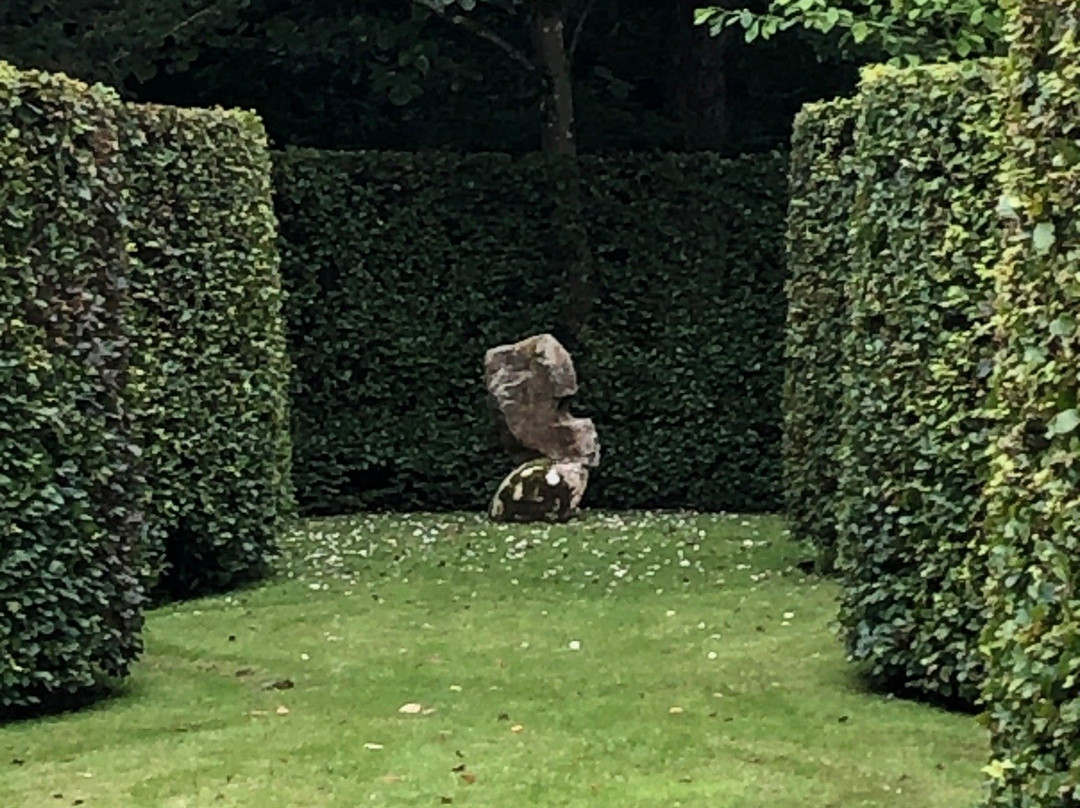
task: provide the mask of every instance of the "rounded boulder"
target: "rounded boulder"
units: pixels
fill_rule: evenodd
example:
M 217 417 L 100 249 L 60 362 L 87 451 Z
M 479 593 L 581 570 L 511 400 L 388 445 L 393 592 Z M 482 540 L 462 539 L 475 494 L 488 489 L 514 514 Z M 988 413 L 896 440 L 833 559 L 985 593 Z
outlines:
M 493 521 L 515 523 L 542 522 L 565 522 L 577 516 L 588 482 L 588 469 L 584 464 L 572 462 L 560 462 L 542 458 L 524 463 L 508 475 L 500 485 L 492 501 L 489 514 Z

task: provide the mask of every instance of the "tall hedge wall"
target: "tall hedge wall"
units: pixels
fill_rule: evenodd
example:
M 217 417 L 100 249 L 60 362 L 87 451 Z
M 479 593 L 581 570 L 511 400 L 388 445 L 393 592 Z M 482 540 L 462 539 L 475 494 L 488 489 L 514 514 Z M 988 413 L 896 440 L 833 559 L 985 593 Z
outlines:
M 582 335 L 581 375 L 583 408 L 596 420 L 604 454 L 588 494 L 591 506 L 624 509 L 659 507 L 749 511 L 776 510 L 780 505 L 781 392 L 783 379 L 784 281 L 786 274 L 782 235 L 787 203 L 786 158 L 776 154 L 724 159 L 711 155 L 628 155 L 581 160 L 585 223 L 594 253 L 597 300 L 587 329 Z
M 141 604 L 147 578 L 140 508 L 143 488 L 134 464 L 137 453 L 125 389 L 131 346 L 128 335 L 122 195 L 125 175 L 119 144 L 119 101 L 113 92 L 38 72 L 21 73 L 0 62 L 0 508 L 0 708 L 38 703 L 43 697 L 72 693 L 94 684 L 101 673 L 123 675 L 140 649 Z
M 293 398 L 294 479 L 300 505 L 309 511 L 330 512 L 366 507 L 403 508 L 473 506 L 482 500 L 499 457 L 489 439 L 480 370 L 484 349 L 511 337 L 547 327 L 558 312 L 544 256 L 555 205 L 539 171 L 499 158 L 367 153 L 337 154 L 303 151 L 280 155 L 275 169 L 291 354 L 295 367 Z
M 0 423 L 0 709 L 51 703 L 94 685 L 103 674 L 122 676 L 139 652 L 142 609 L 153 586 L 184 596 L 245 581 L 264 572 L 281 518 L 289 512 L 288 379 L 268 153 L 262 127 L 252 114 L 125 106 L 111 90 L 0 64 Z
M 850 283 L 851 328 L 844 345 L 846 370 L 841 453 L 843 495 L 839 515 L 839 565 L 843 587 L 840 619 L 850 657 L 866 662 L 871 676 L 896 687 L 952 699 L 974 700 L 984 674 L 977 641 L 985 619 L 981 590 L 984 578 L 981 532 L 989 423 L 985 405 L 994 347 L 991 321 L 992 269 L 1000 254 L 1000 228 L 995 214 L 1003 130 L 999 64 L 979 62 L 904 70 L 875 68 L 863 75 L 855 153 L 858 175 L 850 232 L 853 254 Z
M 1009 142 L 1004 201 L 1011 235 L 1006 256 L 997 269 L 995 324 L 1002 341 L 994 381 L 995 404 L 1003 420 L 994 440 L 993 474 L 987 489 L 990 506 L 990 622 L 984 638 L 990 673 L 984 693 L 993 748 L 988 805 L 994 808 L 1061 808 L 1080 804 L 1080 426 L 1080 221 L 1075 214 L 1080 188 L 1080 8 L 1077 0 L 1022 0 L 1015 11 L 1012 35 L 1013 54 L 1009 74 Z
M 840 473 L 837 455 L 841 441 L 840 401 L 844 391 L 842 345 L 849 326 L 845 288 L 850 269 L 848 226 L 854 198 L 855 178 L 853 155 L 857 102 L 849 98 L 807 106 L 795 117 L 789 183 L 791 195 L 787 224 L 787 251 L 789 275 L 786 290 L 788 300 L 785 377 L 783 396 L 784 426 L 783 459 L 785 511 L 794 537 L 817 548 L 820 566 L 826 571 L 834 567 L 836 551 L 836 526 Z
M 152 106 L 130 106 L 127 151 L 137 351 L 136 376 L 145 404 L 139 418 L 152 497 L 151 522 L 165 562 L 161 590 L 177 597 L 226 588 L 265 574 L 281 520 L 290 509 L 288 410 L 288 368 L 281 311 L 282 293 L 276 244 L 269 155 L 262 123 L 251 113 L 223 110 L 194 110 Z
M 291 350 L 296 364 L 294 399 L 295 478 L 300 504 L 308 511 L 331 512 L 361 508 L 434 509 L 483 506 L 507 465 L 496 443 L 482 385 L 482 357 L 489 347 L 555 328 L 564 302 L 564 281 L 557 270 L 568 247 L 556 223 L 578 213 L 564 168 L 537 157 L 517 159 L 494 155 L 297 152 L 279 156 L 276 182 Z M 576 354 L 583 391 L 577 411 L 596 418 L 605 450 L 601 468 L 590 488 L 590 503 L 610 507 L 684 506 L 713 509 L 768 509 L 777 505 L 784 272 L 779 232 L 785 211 L 784 160 L 774 155 L 727 161 L 709 156 L 582 158 L 580 203 L 593 252 L 597 299 Z

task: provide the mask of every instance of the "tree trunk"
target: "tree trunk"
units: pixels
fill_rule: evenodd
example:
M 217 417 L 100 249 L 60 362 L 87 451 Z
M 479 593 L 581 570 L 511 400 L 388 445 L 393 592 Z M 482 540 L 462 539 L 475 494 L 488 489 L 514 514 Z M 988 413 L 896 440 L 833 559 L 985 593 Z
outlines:
M 729 27 L 718 37 L 711 36 L 708 27 L 694 25 L 694 9 L 704 4 L 696 0 L 675 0 L 671 43 L 673 56 L 668 95 L 671 114 L 682 123 L 684 147 L 688 150 L 721 151 L 727 146 L 730 127 L 726 73 L 726 54 L 735 29 Z
M 562 3 L 538 2 L 533 17 L 533 36 L 537 57 L 544 70 L 547 90 L 541 103 L 543 115 L 542 128 L 542 149 L 544 153 L 572 156 L 576 156 L 576 144 L 574 134 L 574 106 L 571 67 L 565 41 L 566 11 Z
M 545 88 L 541 103 L 542 114 L 541 144 L 543 153 L 560 159 L 560 164 L 553 167 L 552 180 L 561 199 L 556 221 L 552 222 L 552 237 L 558 240 L 552 246 L 553 271 L 561 273 L 564 284 L 564 301 L 562 314 L 555 330 L 557 338 L 576 354 L 581 350 L 579 335 L 593 304 L 592 254 L 584 217 L 575 133 L 572 69 L 566 41 L 567 3 L 563 0 L 534 0 L 531 22 L 536 59 L 544 72 Z

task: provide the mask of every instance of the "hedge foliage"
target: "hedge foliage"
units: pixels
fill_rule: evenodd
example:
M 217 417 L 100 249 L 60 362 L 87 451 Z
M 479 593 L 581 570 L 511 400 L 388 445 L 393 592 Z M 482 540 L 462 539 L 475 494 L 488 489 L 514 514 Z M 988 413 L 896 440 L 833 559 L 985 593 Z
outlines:
M 50 704 L 97 684 L 102 675 L 123 676 L 140 650 L 142 609 L 153 587 L 184 596 L 245 581 L 264 573 L 281 520 L 290 510 L 287 366 L 268 151 L 260 122 L 251 114 L 126 106 L 112 90 L 0 65 L 0 448 L 0 709 Z
M 481 363 L 486 348 L 547 327 L 559 313 L 545 261 L 555 205 L 539 171 L 504 158 L 295 151 L 279 156 L 275 177 L 291 352 L 295 368 L 293 398 L 294 479 L 300 505 L 308 511 L 331 512 L 362 508 L 473 507 L 485 501 L 493 470 L 502 469 L 500 450 L 490 441 Z
M 361 508 L 428 509 L 483 507 L 508 467 L 495 438 L 482 384 L 482 359 L 487 348 L 558 327 L 565 297 L 562 270 L 570 246 L 557 223 L 582 215 L 593 252 L 596 301 L 575 355 L 583 390 L 577 412 L 596 418 L 605 455 L 589 491 L 590 504 L 611 507 L 685 506 L 706 509 L 766 510 L 777 505 L 784 271 L 780 239 L 786 198 L 783 157 L 772 155 L 726 161 L 710 155 L 586 157 L 579 160 L 580 194 L 570 192 L 567 168 L 537 156 L 520 159 L 489 155 L 290 152 L 278 158 L 276 182 L 291 350 L 294 360 L 294 475 L 300 503 L 309 512 L 338 512 Z
M 130 351 L 122 221 L 125 173 L 119 143 L 119 99 L 110 91 L 86 86 L 59 76 L 19 71 L 0 63 L 0 476 L 0 708 L 35 704 L 48 695 L 70 694 L 94 684 L 101 674 L 123 675 L 140 649 L 141 605 L 148 574 L 140 507 L 144 489 L 135 465 L 137 450 L 125 389 Z
M 858 104 L 851 98 L 805 106 L 796 118 L 793 134 L 789 184 L 791 195 L 788 212 L 787 245 L 789 275 L 786 290 L 788 300 L 785 377 L 783 395 L 784 428 L 783 459 L 785 507 L 793 537 L 816 547 L 821 569 L 830 570 L 835 562 L 839 472 L 837 453 L 842 439 L 839 402 L 844 397 L 842 344 L 849 327 L 845 289 L 850 267 L 848 228 L 855 190 L 853 147 Z
M 1002 419 L 994 440 L 993 474 L 988 486 L 990 555 L 989 624 L 984 640 L 990 674 L 984 693 L 993 748 L 988 805 L 994 808 L 1063 808 L 1080 804 L 1080 417 L 1080 225 L 1075 213 L 1080 184 L 1080 3 L 1075 0 L 1022 0 L 1014 13 L 1009 74 L 1009 141 L 1003 209 L 1009 220 L 1010 239 L 1005 257 L 997 269 L 995 325 L 1002 341 L 993 385 L 995 405 Z
M 134 299 L 136 304 L 137 378 L 145 405 L 139 417 L 152 496 L 151 521 L 164 556 L 164 576 L 159 589 L 175 597 L 224 589 L 264 575 L 281 522 L 290 509 L 288 410 L 288 376 L 269 154 L 262 124 L 254 114 L 227 110 L 193 110 L 152 106 L 132 106 L 126 148 L 129 157 Z
M 847 294 L 851 309 L 851 328 L 845 341 L 845 393 L 841 423 L 842 498 L 839 510 L 839 566 L 843 587 L 840 619 L 851 658 L 866 662 L 870 676 L 892 686 L 948 699 L 974 700 L 984 675 L 977 641 L 985 620 L 982 526 L 990 422 L 985 405 L 994 348 L 991 320 L 992 270 L 1000 254 L 1001 233 L 996 213 L 1003 130 L 999 63 L 976 62 L 905 70 L 874 68 L 866 72 L 861 86 L 855 152 L 858 176 L 850 229 L 853 258 Z
M 775 154 L 726 159 L 710 155 L 626 155 L 582 159 L 584 218 L 594 253 L 597 301 L 582 337 L 581 373 L 582 409 L 596 421 L 603 449 L 602 465 L 590 479 L 588 506 L 623 509 L 664 507 L 717 511 L 765 511 L 780 508 L 781 391 L 783 382 L 784 282 L 786 271 L 782 234 L 787 209 L 786 157 Z

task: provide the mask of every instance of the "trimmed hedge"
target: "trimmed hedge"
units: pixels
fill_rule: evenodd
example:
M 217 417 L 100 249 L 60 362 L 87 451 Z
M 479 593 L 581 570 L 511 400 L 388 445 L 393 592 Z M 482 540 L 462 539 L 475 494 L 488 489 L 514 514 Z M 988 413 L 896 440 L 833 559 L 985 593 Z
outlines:
M 31 705 L 85 689 L 105 674 L 123 676 L 140 649 L 141 606 L 148 577 L 141 513 L 142 483 L 134 466 L 137 452 L 125 392 L 129 356 L 122 195 L 125 176 L 119 141 L 121 104 L 113 92 L 44 73 L 20 72 L 0 62 L 0 422 L 0 708 Z
M 994 349 L 991 321 L 992 269 L 1000 254 L 1000 228 L 995 214 L 1003 132 L 999 63 L 981 62 L 902 69 L 874 68 L 863 74 L 855 150 L 858 174 L 850 232 L 853 257 L 848 293 L 852 327 L 845 341 L 845 394 L 842 416 L 842 499 L 839 511 L 839 568 L 842 578 L 841 623 L 850 657 L 865 662 L 870 677 L 891 687 L 951 700 L 974 701 L 984 674 L 977 641 L 985 620 L 982 524 L 990 422 L 985 406 Z
M 581 159 L 585 222 L 593 250 L 597 300 L 581 340 L 581 409 L 595 419 L 603 448 L 601 466 L 590 479 L 589 506 L 620 509 L 685 508 L 707 511 L 768 511 L 780 508 L 781 391 L 783 382 L 784 282 L 786 275 L 782 236 L 787 204 L 786 157 L 775 153 L 727 159 L 708 154 L 676 155 L 629 154 Z
M 993 748 L 988 805 L 994 808 L 1061 808 L 1080 804 L 1080 415 L 1080 226 L 1075 212 L 1080 189 L 1080 3 L 1075 0 L 1021 0 L 1012 23 L 1013 53 L 1009 70 L 1009 144 L 1003 209 L 1008 214 L 1011 232 L 1006 255 L 997 270 L 995 325 L 1002 339 L 994 381 L 994 404 L 1003 420 L 994 440 L 993 475 L 988 486 L 990 555 L 989 624 L 984 639 L 990 674 L 984 693 Z
M 250 113 L 124 106 L 112 90 L 0 64 L 0 386 L 0 708 L 58 705 L 108 675 L 123 676 L 141 649 L 142 607 L 152 586 L 183 597 L 249 580 L 264 573 L 281 519 L 289 510 L 288 379 L 268 153 L 262 126 Z
M 794 539 L 812 544 L 818 552 L 819 567 L 827 572 L 835 565 L 839 470 L 837 455 L 841 442 L 840 401 L 844 395 L 842 345 L 849 326 L 845 286 L 850 269 L 848 229 L 855 189 L 853 150 L 858 103 L 853 98 L 808 105 L 795 117 L 789 184 L 791 196 L 788 213 L 787 246 L 789 277 L 786 288 L 788 301 L 785 378 L 783 396 L 784 424 L 783 457 L 785 507 Z
M 546 260 L 560 245 L 550 245 L 549 222 L 557 217 L 555 200 L 535 158 L 517 163 L 506 157 L 291 151 L 277 157 L 276 184 L 290 349 L 295 368 L 293 395 L 294 480 L 301 508 L 322 513 L 368 508 L 403 509 L 480 507 L 506 464 L 493 440 L 482 380 L 482 361 L 486 348 L 549 328 L 560 312 Z
M 786 197 L 783 157 L 771 155 L 727 161 L 711 155 L 588 157 L 580 159 L 580 196 L 566 192 L 573 179 L 564 166 L 537 156 L 290 152 L 278 157 L 276 182 L 291 350 L 294 360 L 294 476 L 302 508 L 322 513 L 364 509 L 482 508 L 508 468 L 495 437 L 482 382 L 482 357 L 488 348 L 557 327 L 565 300 L 562 267 L 572 246 L 554 223 L 574 217 L 579 199 L 593 252 L 596 301 L 574 354 L 583 388 L 577 411 L 597 419 L 605 459 L 590 488 L 590 504 L 604 506 L 763 510 L 777 506 L 784 269 L 779 238 Z
M 290 510 L 288 410 L 289 371 L 281 311 L 282 299 L 266 133 L 253 113 L 223 110 L 193 110 L 154 106 L 131 106 L 126 149 L 129 161 L 138 361 L 136 370 L 145 405 L 139 416 L 152 494 L 151 521 L 165 559 L 160 592 L 181 597 L 228 588 L 265 575 L 283 516 Z

